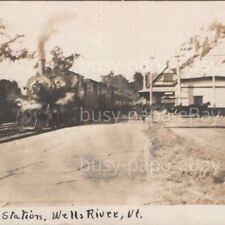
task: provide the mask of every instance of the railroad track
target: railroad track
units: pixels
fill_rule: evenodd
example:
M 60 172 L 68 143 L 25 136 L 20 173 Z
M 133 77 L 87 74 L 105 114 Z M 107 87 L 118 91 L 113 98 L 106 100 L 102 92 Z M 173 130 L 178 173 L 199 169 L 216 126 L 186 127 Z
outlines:
M 85 125 L 81 123 L 61 124 L 59 127 L 55 128 L 44 128 L 40 130 L 39 130 L 32 128 L 27 128 L 23 130 L 21 130 L 21 126 L 17 125 L 14 123 L 6 123 L 8 124 L 4 124 L 0 125 L 0 144 L 6 142 L 14 141 L 15 140 L 24 138 L 44 133 L 49 132 L 67 127 L 75 126 L 80 125 Z M 122 119 L 121 121 L 123 121 Z M 86 124 L 88 124 L 87 122 Z
M 6 123 L 8 124 L 4 124 L 0 125 L 0 143 L 8 142 L 19 139 L 35 135 L 51 131 L 53 129 L 48 128 L 42 129 L 44 130 L 39 131 L 32 129 L 21 130 L 19 125 L 17 125 L 13 123 Z
M 0 132 L 9 130 L 16 129 L 19 127 L 17 124 L 13 123 L 7 123 L 0 125 Z

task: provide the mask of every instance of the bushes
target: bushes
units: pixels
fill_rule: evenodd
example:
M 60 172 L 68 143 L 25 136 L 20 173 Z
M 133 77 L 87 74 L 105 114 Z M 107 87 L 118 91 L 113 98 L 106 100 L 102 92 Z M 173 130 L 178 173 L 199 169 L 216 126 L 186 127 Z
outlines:
M 16 115 L 16 107 L 15 100 L 19 97 L 21 97 L 21 91 L 16 81 L 11 81 L 3 79 L 1 80 L 0 81 L 0 123 L 6 122 L 10 122 L 15 121 Z

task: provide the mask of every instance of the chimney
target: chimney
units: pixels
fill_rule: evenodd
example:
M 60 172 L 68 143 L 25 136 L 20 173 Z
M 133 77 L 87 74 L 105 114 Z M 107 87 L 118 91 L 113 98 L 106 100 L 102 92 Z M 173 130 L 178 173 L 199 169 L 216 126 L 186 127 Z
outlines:
M 45 59 L 39 59 L 38 66 L 38 68 L 40 75 L 45 75 Z

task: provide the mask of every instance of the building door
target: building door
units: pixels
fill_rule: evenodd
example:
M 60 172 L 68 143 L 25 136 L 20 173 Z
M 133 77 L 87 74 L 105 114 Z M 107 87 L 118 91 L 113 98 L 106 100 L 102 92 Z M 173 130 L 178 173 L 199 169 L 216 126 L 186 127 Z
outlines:
M 160 93 L 156 93 L 155 98 L 155 103 L 158 105 L 162 104 L 161 103 L 161 97 L 162 97 Z
M 194 104 L 197 105 L 201 105 L 203 102 L 203 96 L 194 96 Z

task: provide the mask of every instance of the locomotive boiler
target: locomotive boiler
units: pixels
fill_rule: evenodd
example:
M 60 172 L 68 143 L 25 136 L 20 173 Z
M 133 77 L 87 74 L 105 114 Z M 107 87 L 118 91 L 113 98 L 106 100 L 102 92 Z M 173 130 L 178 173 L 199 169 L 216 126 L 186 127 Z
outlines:
M 77 110 L 79 106 L 79 101 L 82 97 L 82 77 L 79 75 L 68 71 L 60 73 L 47 72 L 45 68 L 45 59 L 40 59 L 38 66 L 38 71 L 36 75 L 31 77 L 27 82 L 26 89 L 26 99 L 21 99 L 17 101 L 19 108 L 17 119 L 17 123 L 20 123 L 22 125 L 22 129 L 41 129 L 45 127 L 54 127 L 60 125 L 63 121 L 63 117 L 65 123 L 68 122 L 64 119 L 69 117 L 71 121 L 76 118 L 71 118 L 71 115 L 66 115 L 66 113 L 72 114 L 75 109 Z

